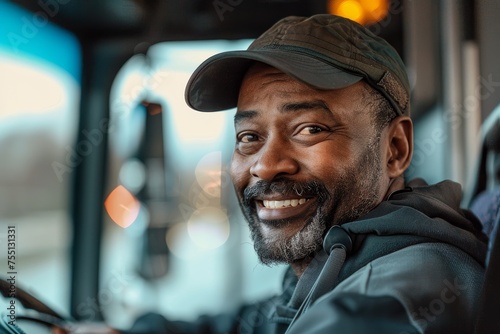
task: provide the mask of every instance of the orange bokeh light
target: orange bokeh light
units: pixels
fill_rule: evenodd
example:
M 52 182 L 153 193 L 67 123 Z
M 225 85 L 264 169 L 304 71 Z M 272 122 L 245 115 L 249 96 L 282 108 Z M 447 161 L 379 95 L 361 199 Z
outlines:
M 345 17 L 362 24 L 365 20 L 364 11 L 361 5 L 358 1 L 352 0 L 345 0 L 338 2 L 340 1 L 333 2 L 337 4 L 334 8 L 334 13 L 339 16 Z
M 386 17 L 389 11 L 389 0 L 330 0 L 328 3 L 328 11 L 332 14 L 348 18 L 363 25 L 367 25 L 375 23 Z
M 105 208 L 110 218 L 118 225 L 123 228 L 126 228 L 133 224 L 137 217 L 139 213 L 140 207 L 140 203 L 126 188 L 121 185 L 119 185 L 109 194 L 104 203 Z

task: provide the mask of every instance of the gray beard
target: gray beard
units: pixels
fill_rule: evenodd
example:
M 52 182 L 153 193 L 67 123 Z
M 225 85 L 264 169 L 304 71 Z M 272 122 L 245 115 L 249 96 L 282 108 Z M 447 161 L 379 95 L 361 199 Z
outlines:
M 318 208 L 316 214 L 305 224 L 304 228 L 291 237 L 266 237 L 262 234 L 261 227 L 255 211 L 254 204 L 244 199 L 239 200 L 242 211 L 249 224 L 251 235 L 257 255 L 262 263 L 268 265 L 283 263 L 291 263 L 311 256 L 322 248 L 323 237 L 330 227 L 352 221 L 364 215 L 373 209 L 378 203 L 379 188 L 381 179 L 379 145 L 379 138 L 376 138 L 360 156 L 359 161 L 355 162 L 353 167 L 339 177 L 339 180 L 335 188 L 328 191 L 325 186 L 317 181 L 313 181 L 317 187 L 314 191 L 318 196 Z M 292 186 L 299 195 L 304 195 L 296 187 Z M 278 224 L 287 224 L 286 219 Z M 293 183 L 291 180 L 286 183 Z
M 270 265 L 282 263 L 291 263 L 315 253 L 321 249 L 323 235 L 325 231 L 328 220 L 324 219 L 319 215 L 315 215 L 310 222 L 306 224 L 304 228 L 290 238 L 279 237 L 273 238 L 267 238 L 262 235 L 260 228 L 257 224 L 250 224 L 251 237 L 254 242 L 254 248 L 261 262 L 266 265 Z

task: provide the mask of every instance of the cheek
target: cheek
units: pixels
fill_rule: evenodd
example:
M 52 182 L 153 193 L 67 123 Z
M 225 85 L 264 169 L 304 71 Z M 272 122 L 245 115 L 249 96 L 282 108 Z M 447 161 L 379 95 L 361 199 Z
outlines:
M 249 167 L 246 161 L 240 157 L 238 157 L 235 152 L 232 158 L 230 165 L 230 169 L 229 170 L 231 179 L 234 186 L 238 193 L 243 191 L 244 188 L 248 185 L 250 173 L 249 171 Z
M 322 178 L 336 178 L 334 176 L 346 168 L 352 165 L 353 156 L 352 151 L 348 144 L 343 145 L 339 145 L 331 143 L 325 143 L 322 145 L 316 145 L 305 150 L 302 155 L 301 162 L 305 169 L 310 171 L 311 173 L 316 174 Z

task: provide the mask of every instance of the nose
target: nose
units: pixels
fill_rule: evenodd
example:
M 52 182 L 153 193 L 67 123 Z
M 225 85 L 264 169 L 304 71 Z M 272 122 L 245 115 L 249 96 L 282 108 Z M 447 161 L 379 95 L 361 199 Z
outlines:
M 297 158 L 296 152 L 289 147 L 283 140 L 274 139 L 272 140 L 267 140 L 265 144 L 260 149 L 256 154 L 257 156 L 254 162 L 250 168 L 251 175 L 259 179 L 270 181 L 279 176 L 292 175 L 298 173 L 300 166 Z

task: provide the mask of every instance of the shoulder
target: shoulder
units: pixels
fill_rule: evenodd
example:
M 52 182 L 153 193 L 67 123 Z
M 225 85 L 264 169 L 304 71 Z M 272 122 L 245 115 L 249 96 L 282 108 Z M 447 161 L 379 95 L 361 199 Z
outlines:
M 472 288 L 482 283 L 485 268 L 472 257 L 456 247 L 443 243 L 422 243 L 406 247 L 390 254 L 377 258 L 351 276 L 350 280 L 356 278 L 366 282 L 365 291 L 367 293 L 383 290 L 387 288 L 391 289 L 405 289 L 409 286 L 418 287 L 418 294 L 435 288 L 441 285 L 445 279 L 455 279 L 468 284 L 468 288 Z M 349 281 L 341 283 L 348 287 Z
M 372 297 L 391 297 L 398 301 L 405 309 L 413 324 L 422 330 L 429 326 L 434 327 L 445 326 L 449 330 L 451 326 L 456 326 L 459 333 L 466 328 L 472 328 L 476 303 L 479 296 L 484 274 L 484 268 L 472 257 L 455 247 L 444 243 L 423 243 L 407 247 L 372 261 L 339 284 L 326 298 L 333 298 L 342 293 L 358 293 Z

